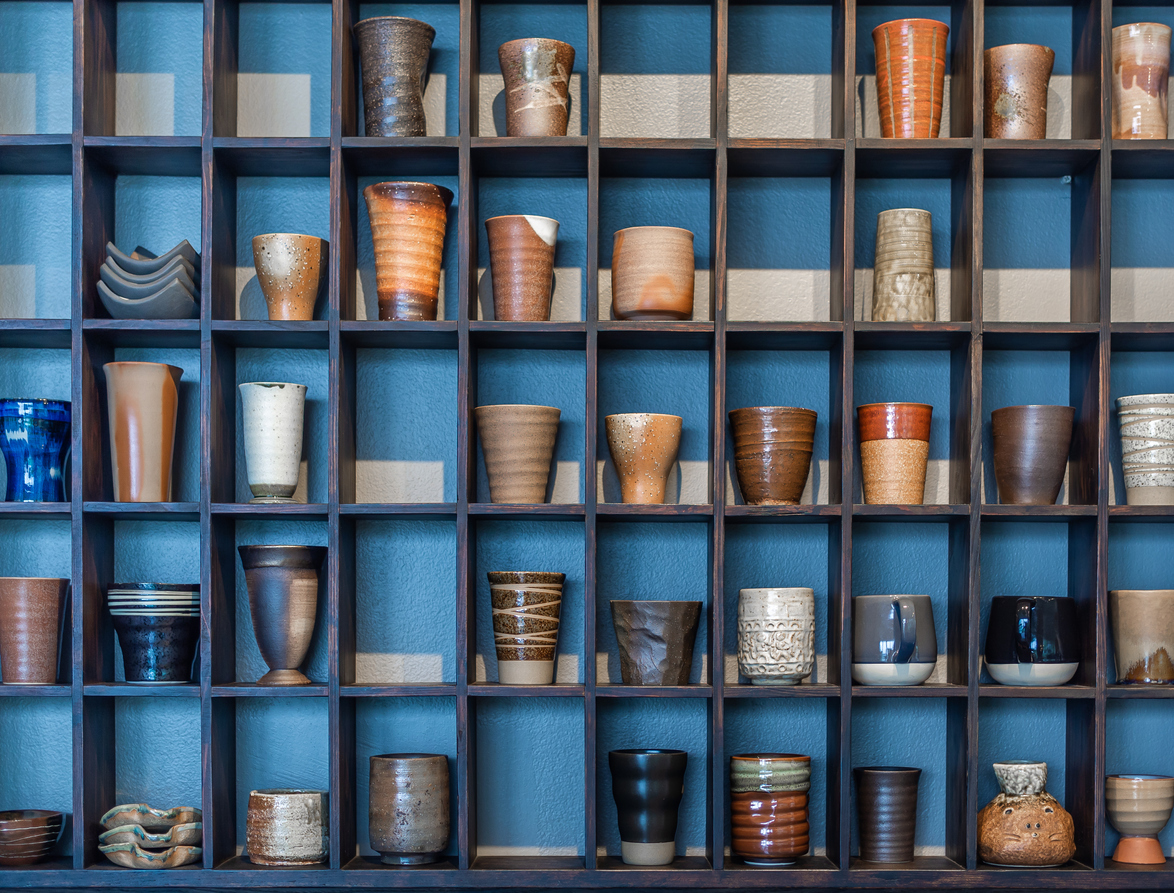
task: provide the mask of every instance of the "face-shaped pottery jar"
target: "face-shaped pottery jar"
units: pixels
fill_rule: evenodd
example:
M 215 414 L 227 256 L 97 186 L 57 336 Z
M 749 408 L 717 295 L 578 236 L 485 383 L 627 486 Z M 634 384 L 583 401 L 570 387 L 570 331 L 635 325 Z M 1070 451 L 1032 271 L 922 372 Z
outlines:
M 1002 791 L 978 814 L 978 840 L 979 858 L 990 864 L 1012 867 L 1058 867 L 1068 862 L 1076 852 L 1073 818 L 1055 798 L 1046 792 L 1047 764 L 1033 761 L 1013 760 L 992 764 Z

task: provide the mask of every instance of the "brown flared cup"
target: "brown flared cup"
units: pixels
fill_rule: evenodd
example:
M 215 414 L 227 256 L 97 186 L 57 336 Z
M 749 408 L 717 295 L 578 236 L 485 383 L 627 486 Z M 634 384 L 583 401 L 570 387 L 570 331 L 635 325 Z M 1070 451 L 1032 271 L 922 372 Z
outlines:
M 856 783 L 858 817 L 860 833 L 860 859 L 872 862 L 900 863 L 913 861 L 918 787 L 921 770 L 916 768 L 892 767 L 858 767 L 853 770 Z
M 509 215 L 490 218 L 485 221 L 489 250 L 495 319 L 507 321 L 548 321 L 550 317 L 554 262 L 558 222 L 550 218 L 527 215 Z
M 923 503 L 932 406 L 918 403 L 884 403 L 863 405 L 857 408 L 863 494 L 865 504 L 919 504 Z
M 618 645 L 622 682 L 626 685 L 688 685 L 702 602 L 698 601 L 643 601 L 611 600 L 610 607 Z
M 524 38 L 503 43 L 498 50 L 499 62 L 504 81 L 507 137 L 524 137 L 566 136 L 569 110 L 569 82 L 575 58 L 575 50 L 571 45 L 548 38 Z
M 872 31 L 876 58 L 876 83 L 882 136 L 886 138 L 938 138 L 942 112 L 948 26 L 942 22 L 926 19 L 901 19 L 879 25 Z
M 4 684 L 55 684 L 57 680 L 62 611 L 70 580 L 66 579 L 0 577 L 0 672 Z
M 178 408 L 179 383 L 183 373 L 182 368 L 160 363 L 120 361 L 104 364 L 107 392 L 108 418 L 114 501 L 119 502 L 167 502 L 171 500 L 173 459 Z
M 605 416 L 605 427 L 609 450 L 620 485 L 622 502 L 629 504 L 664 504 L 666 497 L 668 477 L 677 460 L 684 420 L 678 416 L 650 413 L 625 413 Z
M 693 313 L 695 263 L 693 249 L 694 234 L 686 229 L 667 226 L 639 226 L 619 230 L 614 235 L 612 262 L 612 311 L 616 319 L 659 320 L 682 320 L 691 318 Z
M 740 489 L 747 505 L 798 505 L 809 474 L 817 414 L 810 409 L 791 407 L 750 407 L 730 411 L 729 415 L 734 446 L 734 462 Z
M 266 301 L 269 320 L 312 320 L 316 301 L 327 274 L 329 243 L 321 238 L 302 234 L 273 233 L 255 236 L 252 241 L 254 262 L 259 284 Z
M 447 188 L 429 183 L 403 182 L 383 182 L 364 188 L 373 240 L 380 320 L 435 320 L 437 316 L 443 247 L 448 207 L 454 195 Z
M 1026 405 L 1001 408 L 993 411 L 991 419 L 994 470 L 1000 503 L 1014 505 L 1054 505 L 1062 485 L 1073 433 L 1074 408 L 1068 406 Z
M 555 407 L 509 404 L 475 407 L 474 415 L 484 457 L 491 503 L 540 504 L 546 502 L 546 493 L 561 411 Z
M 1056 53 L 1048 47 L 1031 44 L 1012 44 L 987 49 L 984 53 L 984 124 L 986 139 L 1042 139 L 1046 138 L 1048 86 Z

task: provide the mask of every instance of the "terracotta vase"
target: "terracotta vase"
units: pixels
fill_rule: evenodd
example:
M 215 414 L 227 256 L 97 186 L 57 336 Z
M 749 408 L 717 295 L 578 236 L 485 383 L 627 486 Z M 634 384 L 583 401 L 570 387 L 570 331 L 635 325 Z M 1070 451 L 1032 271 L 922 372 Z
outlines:
M 490 257 L 490 271 L 493 295 L 494 319 L 504 321 L 548 321 L 550 317 L 556 240 L 559 222 L 550 218 L 527 215 L 509 215 L 490 218 L 485 221 Z
M 329 855 L 329 822 L 328 793 L 324 791 L 288 789 L 250 791 L 246 819 L 246 854 L 253 863 L 268 866 L 292 866 L 316 864 L 326 861 Z
M 610 454 L 620 483 L 622 502 L 626 504 L 664 504 L 668 477 L 677 459 L 683 422 L 681 416 L 647 413 L 628 413 L 605 416 L 605 425 Z
M 4 684 L 34 684 L 51 685 L 57 682 L 63 608 L 70 581 L 68 579 L 0 577 L 0 675 Z
M 565 574 L 556 572 L 488 572 L 499 683 L 510 685 L 550 684 L 554 681 L 558 631 Z
M 618 319 L 651 320 L 685 320 L 692 318 L 694 302 L 694 272 L 693 233 L 685 229 L 667 226 L 638 226 L 619 230 L 614 235 L 612 262 L 612 313 Z
M 764 588 L 740 590 L 737 617 L 737 657 L 740 672 L 754 685 L 795 685 L 811 674 L 814 667 L 814 591 L 809 588 Z
M 1056 53 L 1048 47 L 1031 44 L 1012 44 L 987 49 L 984 53 L 984 130 L 987 139 L 1046 139 L 1048 87 Z
M 247 382 L 239 385 L 242 403 L 244 450 L 248 483 L 253 496 L 249 503 L 260 504 L 291 503 L 300 478 L 306 385 L 278 382 Z
M 324 547 L 297 545 L 254 545 L 238 547 L 245 574 L 254 633 L 260 652 L 270 670 L 257 681 L 257 685 L 308 685 L 311 681 L 297 669 L 305 659 L 311 643 L 316 617 L 319 568 L 328 550 Z
M 1122 455 L 1122 469 L 1128 505 L 1174 505 L 1174 394 L 1124 395 L 1117 399 Z
M 1042 868 L 1059 867 L 1070 861 L 1076 852 L 1073 818 L 1058 801 L 1045 791 L 1047 772 L 1047 763 L 1022 760 L 995 762 L 993 768 L 1002 791 L 979 812 L 977 821 L 978 853 L 980 859 L 988 864 L 1026 868 Z
M 657 749 L 610 750 L 609 757 L 613 797 L 616 804 L 621 844 L 621 856 L 626 865 L 670 865 L 675 856 L 675 838 L 678 821 L 678 810 L 684 794 L 684 777 L 687 764 L 687 752 L 679 750 Z
M 561 412 L 557 407 L 507 404 L 475 407 L 474 416 L 483 451 L 491 503 L 544 504 Z
M 354 27 L 360 57 L 365 130 L 366 137 L 426 137 L 426 126 L 423 102 L 426 70 L 436 31 L 430 24 L 410 18 L 393 16 L 381 16 L 361 20 Z
M 1121 836 L 1111 858 L 1114 862 L 1134 864 L 1164 864 L 1166 860 L 1158 836 L 1169 821 L 1174 805 L 1174 777 L 1150 775 L 1108 775 L 1105 780 L 1105 799 L 1107 819 Z
M 817 415 L 813 410 L 794 407 L 750 407 L 730 411 L 729 416 L 734 449 L 734 463 L 740 490 L 747 505 L 798 505 L 810 471 Z
M 369 828 L 371 848 L 380 854 L 382 863 L 394 865 L 420 865 L 439 861 L 448 843 L 450 831 L 450 804 L 448 759 L 443 754 L 404 753 L 370 756 L 369 795 Z
M 863 497 L 866 504 L 922 504 L 928 455 L 932 406 L 918 403 L 880 403 L 859 406 L 857 410 L 861 460 Z
M 71 406 L 70 402 L 42 399 L 0 399 L 0 451 L 6 472 L 5 502 L 66 502 L 65 476 L 71 441 Z
M 1073 434 L 1074 408 L 1068 406 L 1026 405 L 1000 408 L 992 412 L 991 421 L 993 448 L 993 462 L 1000 503 L 1012 505 L 1055 505 L 1062 485 Z
M 284 233 L 272 233 L 255 236 L 252 241 L 254 263 L 259 285 L 265 298 L 270 320 L 313 320 L 316 300 L 326 280 L 330 245 L 326 240 L 308 235 Z
M 936 315 L 932 223 L 931 213 L 920 209 L 900 208 L 879 212 L 877 220 L 872 316 L 873 321 L 904 321 L 908 322 L 935 321 Z
M 447 208 L 453 198 L 452 192 L 444 187 L 427 183 L 403 182 L 383 182 L 364 188 L 373 240 L 380 320 L 435 320 L 437 316 L 443 247 L 447 218 Z
M 610 607 L 618 647 L 622 682 L 626 685 L 658 685 L 679 686 L 689 684 L 695 642 L 702 605 L 701 601 L 645 601 L 611 600 Z
M 876 81 L 882 136 L 886 138 L 938 138 L 941 121 L 949 26 L 939 21 L 917 18 L 896 20 L 879 25 L 872 31 L 876 60 Z
M 860 858 L 865 861 L 887 863 L 905 863 L 913 861 L 917 811 L 917 801 L 919 780 L 922 770 L 917 767 L 858 767 L 853 770 L 855 782 L 860 841 Z
M 1174 684 L 1174 590 L 1110 590 L 1108 604 L 1117 684 Z
M 526 38 L 503 43 L 498 50 L 499 62 L 504 81 L 507 137 L 561 137 L 567 134 L 569 103 L 569 83 L 576 51 L 568 44 L 547 38 Z
M 108 431 L 110 439 L 114 502 L 171 502 L 173 457 L 178 406 L 178 386 L 183 373 L 181 368 L 165 364 L 145 362 L 112 362 L 103 365 L 106 378 L 108 411 Z
M 1112 29 L 1112 135 L 1114 139 L 1166 139 L 1168 131 L 1168 94 L 1171 28 L 1159 23 L 1131 23 Z
M 812 759 L 806 755 L 773 753 L 735 755 L 730 760 L 730 851 L 749 865 L 772 866 L 792 864 L 809 850 L 808 807 Z

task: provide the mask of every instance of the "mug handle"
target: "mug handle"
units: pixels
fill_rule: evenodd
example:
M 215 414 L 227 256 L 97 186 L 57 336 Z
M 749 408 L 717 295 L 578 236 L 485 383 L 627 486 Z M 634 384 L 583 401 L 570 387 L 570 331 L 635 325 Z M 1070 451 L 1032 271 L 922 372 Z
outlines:
M 1017 662 L 1022 663 L 1034 663 L 1033 644 L 1036 638 L 1036 625 L 1037 615 L 1034 602 L 1026 598 L 1021 598 L 1016 601 L 1016 626 L 1015 643 Z
M 892 662 L 900 664 L 910 662 L 916 650 L 917 642 L 917 629 L 915 612 L 912 600 L 906 597 L 898 597 L 893 599 L 894 639 L 899 645 Z

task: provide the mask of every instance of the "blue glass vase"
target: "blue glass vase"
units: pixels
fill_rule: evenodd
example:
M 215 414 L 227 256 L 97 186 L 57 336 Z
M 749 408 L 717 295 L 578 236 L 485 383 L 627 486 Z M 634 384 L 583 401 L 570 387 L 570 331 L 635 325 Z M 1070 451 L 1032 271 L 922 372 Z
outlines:
M 69 402 L 40 399 L 0 399 L 0 448 L 7 470 L 6 502 L 65 502 L 64 466 L 70 443 L 71 406 Z

